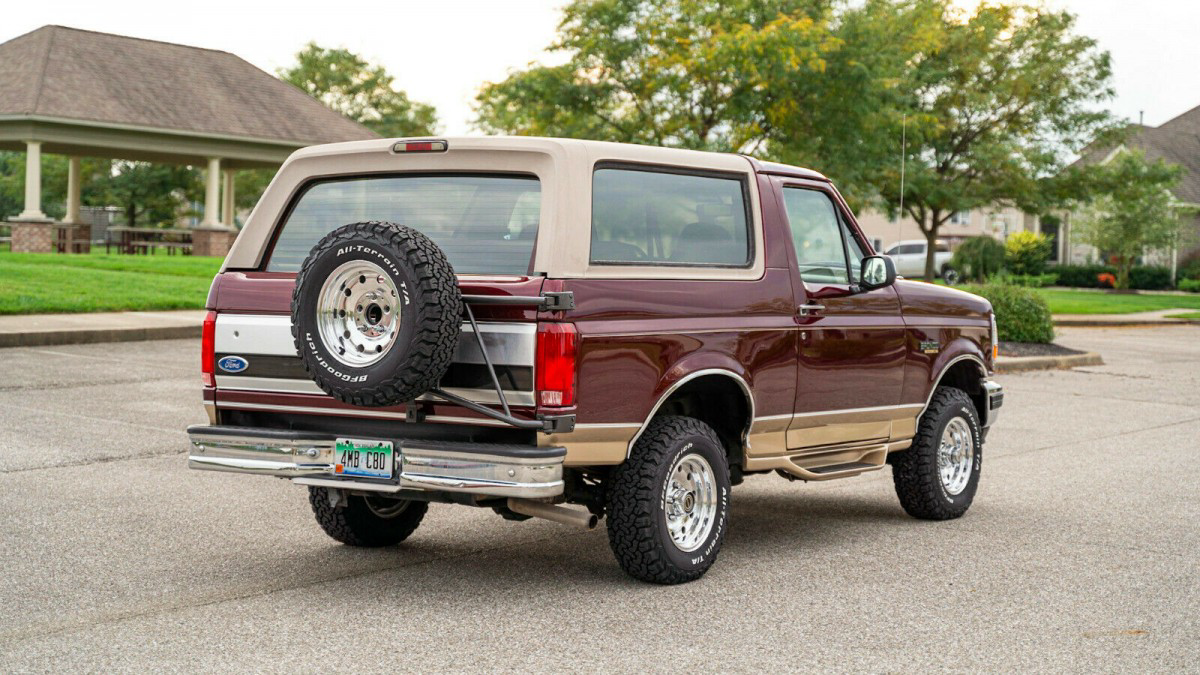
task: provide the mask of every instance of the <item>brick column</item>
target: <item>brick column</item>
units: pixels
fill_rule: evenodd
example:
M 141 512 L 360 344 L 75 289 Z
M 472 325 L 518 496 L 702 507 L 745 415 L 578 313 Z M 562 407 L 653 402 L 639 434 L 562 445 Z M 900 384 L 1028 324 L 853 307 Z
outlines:
M 231 228 L 211 227 L 198 226 L 192 229 L 192 254 L 199 256 L 215 256 L 222 257 L 226 256 L 237 235 L 237 231 Z
M 16 253 L 45 253 L 54 252 L 54 241 L 58 224 L 51 222 L 29 222 L 15 221 L 11 223 L 11 252 Z

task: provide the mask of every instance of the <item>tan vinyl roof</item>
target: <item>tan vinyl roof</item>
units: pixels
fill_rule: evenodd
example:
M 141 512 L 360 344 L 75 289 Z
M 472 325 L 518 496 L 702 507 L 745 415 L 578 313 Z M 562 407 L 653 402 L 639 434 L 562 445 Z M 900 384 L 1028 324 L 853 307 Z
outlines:
M 298 89 L 227 52 L 56 26 L 47 26 L 0 44 L 0 117 L 26 117 L 87 122 L 190 133 L 268 140 L 303 145 L 374 138 L 377 134 L 331 110 Z

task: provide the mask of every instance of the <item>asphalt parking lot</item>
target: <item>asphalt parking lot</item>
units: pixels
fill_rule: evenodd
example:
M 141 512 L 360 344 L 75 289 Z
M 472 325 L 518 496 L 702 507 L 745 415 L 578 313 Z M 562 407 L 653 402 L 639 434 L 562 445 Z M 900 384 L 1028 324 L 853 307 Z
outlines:
M 197 343 L 187 340 L 0 350 L 0 671 L 122 670 L 603 670 L 696 671 L 776 669 L 915 672 L 920 670 L 1171 671 L 1196 669 L 1200 635 L 1200 326 L 1151 329 L 1067 329 L 1060 343 L 1103 353 L 1108 366 L 1004 376 L 1007 403 L 985 449 L 982 483 L 974 507 L 962 520 L 933 524 L 907 518 L 893 495 L 890 470 L 826 484 L 789 483 L 774 476 L 751 477 L 735 491 L 729 534 L 716 567 L 698 583 L 658 588 L 628 580 L 612 560 L 603 529 L 585 533 L 546 521 L 507 522 L 486 511 L 434 504 L 421 529 L 402 547 L 356 551 L 325 538 L 311 517 L 304 490 L 277 479 L 188 472 L 183 456 L 186 424 L 201 422 Z

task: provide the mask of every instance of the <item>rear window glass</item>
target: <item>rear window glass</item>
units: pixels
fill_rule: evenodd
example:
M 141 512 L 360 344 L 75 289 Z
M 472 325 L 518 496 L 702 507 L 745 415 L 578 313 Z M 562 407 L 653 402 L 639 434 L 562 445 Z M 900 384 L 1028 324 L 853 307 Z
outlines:
M 444 251 L 458 274 L 500 274 L 523 275 L 529 272 L 540 215 L 540 184 L 535 177 L 507 176 L 424 175 L 356 178 L 315 183 L 302 194 L 285 221 L 266 270 L 295 273 L 316 243 L 329 232 L 345 224 L 371 220 L 396 222 L 426 234 Z
M 600 168 L 594 172 L 590 261 L 600 264 L 687 265 L 745 266 L 751 261 L 744 181 L 738 178 L 617 168 Z

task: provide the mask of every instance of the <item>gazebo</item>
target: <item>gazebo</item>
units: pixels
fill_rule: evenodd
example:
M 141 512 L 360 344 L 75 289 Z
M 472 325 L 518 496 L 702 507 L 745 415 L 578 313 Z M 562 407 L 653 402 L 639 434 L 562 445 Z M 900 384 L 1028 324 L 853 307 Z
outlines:
M 86 156 L 190 165 L 207 168 L 203 222 L 193 233 L 193 252 L 199 255 L 224 255 L 236 234 L 233 224 L 233 177 L 237 169 L 278 166 L 293 150 L 313 144 L 374 138 L 377 134 L 333 111 L 291 85 L 226 52 L 49 25 L 0 44 L 0 149 L 26 151 L 24 211 L 12 219 L 12 251 L 51 251 L 59 228 L 80 226 L 80 158 Z M 41 153 L 69 156 L 66 214 L 62 223 L 53 223 L 41 209 Z

